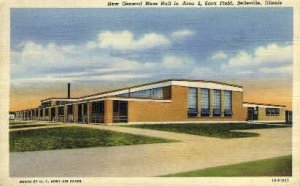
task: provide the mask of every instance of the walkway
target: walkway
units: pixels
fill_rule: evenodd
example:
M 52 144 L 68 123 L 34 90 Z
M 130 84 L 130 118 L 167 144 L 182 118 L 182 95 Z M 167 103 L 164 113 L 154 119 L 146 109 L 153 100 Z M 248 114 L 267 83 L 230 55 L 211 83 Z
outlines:
M 108 176 L 127 177 L 156 176 L 217 166 L 269 158 L 291 154 L 291 140 L 292 128 L 287 128 L 248 130 L 246 131 L 260 133 L 259 137 L 227 139 L 222 139 L 184 134 L 161 131 L 157 131 L 145 129 L 129 128 L 117 126 L 102 126 L 88 125 L 68 124 L 68 126 L 75 126 L 88 127 L 151 136 L 178 140 L 182 142 L 153 144 L 110 147 L 103 147 L 79 149 L 44 151 L 13 153 L 10 154 L 10 172 L 11 176 L 19 177 L 49 177 L 47 176 L 66 177 L 104 177 Z

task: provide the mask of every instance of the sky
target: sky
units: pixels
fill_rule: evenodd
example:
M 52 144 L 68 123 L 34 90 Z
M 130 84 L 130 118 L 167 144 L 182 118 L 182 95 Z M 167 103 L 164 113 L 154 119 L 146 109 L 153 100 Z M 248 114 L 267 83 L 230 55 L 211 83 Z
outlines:
M 72 96 L 76 97 L 121 87 L 172 78 L 212 80 L 238 84 L 244 86 L 244 101 L 265 103 L 284 104 L 291 108 L 292 80 L 292 74 L 293 8 L 193 8 L 149 8 L 145 9 L 125 8 L 108 8 L 106 9 L 11 9 L 11 99 L 10 110 L 16 110 L 39 106 L 39 100 L 49 97 L 65 97 L 68 81 L 72 84 Z

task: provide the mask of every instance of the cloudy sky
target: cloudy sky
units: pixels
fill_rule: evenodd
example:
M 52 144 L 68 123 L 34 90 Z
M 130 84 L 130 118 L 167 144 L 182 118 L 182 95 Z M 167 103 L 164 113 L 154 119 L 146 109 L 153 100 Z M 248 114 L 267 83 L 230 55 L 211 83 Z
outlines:
M 254 8 L 232 9 L 228 8 L 190 9 L 126 9 L 11 9 L 11 109 L 25 108 L 38 105 L 38 99 L 49 97 L 66 97 L 66 82 L 72 82 L 73 96 L 79 96 L 109 89 L 170 78 L 184 78 L 214 80 L 236 83 L 244 86 L 245 90 L 244 101 L 267 102 L 290 105 L 292 70 L 293 13 L 291 8 L 272 8 L 264 9 Z

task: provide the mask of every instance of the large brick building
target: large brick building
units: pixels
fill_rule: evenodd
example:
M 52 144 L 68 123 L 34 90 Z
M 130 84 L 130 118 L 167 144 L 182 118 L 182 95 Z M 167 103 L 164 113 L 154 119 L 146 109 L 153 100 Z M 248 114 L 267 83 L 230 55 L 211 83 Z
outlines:
M 157 82 L 139 85 L 76 98 L 70 98 L 70 91 L 67 98 L 50 98 L 41 100 L 41 105 L 37 108 L 19 111 L 15 111 L 16 119 L 27 120 L 34 120 L 89 123 L 103 123 L 107 124 L 114 123 L 156 123 L 199 122 L 238 122 L 250 119 L 254 120 L 259 118 L 252 115 L 259 109 L 263 113 L 264 104 L 257 105 L 248 103 L 243 103 L 243 86 L 211 81 L 171 79 Z M 284 122 L 284 117 L 285 107 L 277 105 L 273 108 L 272 105 L 268 105 L 265 114 L 276 114 L 275 118 L 276 122 Z M 266 122 L 268 118 L 271 122 L 275 117 L 263 117 Z M 252 113 L 248 110 L 255 107 Z M 252 114 L 251 119 L 249 114 Z

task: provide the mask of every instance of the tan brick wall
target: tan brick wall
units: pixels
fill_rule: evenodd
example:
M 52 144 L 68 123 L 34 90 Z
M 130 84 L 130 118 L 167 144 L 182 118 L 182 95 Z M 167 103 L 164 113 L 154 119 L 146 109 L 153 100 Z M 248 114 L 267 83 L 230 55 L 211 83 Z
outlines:
M 113 121 L 113 100 L 105 100 L 104 103 L 104 123 L 109 124 L 107 123 L 112 123 Z
M 238 120 L 245 121 L 247 118 L 247 109 L 243 107 L 243 92 L 234 92 L 233 90 L 232 95 L 232 109 L 233 115 L 232 117 L 237 119 L 235 120 Z
M 89 102 L 87 104 L 87 122 L 90 123 L 90 121 L 92 110 L 92 104 L 93 103 Z
M 66 122 L 68 118 L 67 109 L 68 109 L 68 105 L 64 105 L 64 122 Z
M 78 122 L 78 104 L 73 104 L 73 112 L 74 122 Z
M 141 122 L 170 121 L 228 121 L 232 120 L 233 121 L 245 121 L 246 117 L 246 110 L 243 106 L 243 92 L 233 92 L 232 96 L 233 100 L 233 104 L 232 107 L 233 111 L 233 115 L 231 118 L 219 117 L 202 117 L 188 118 L 187 114 L 188 94 L 188 88 L 179 86 L 172 86 L 171 89 L 172 98 L 172 102 L 168 103 L 161 102 L 143 101 L 128 101 L 128 122 Z

